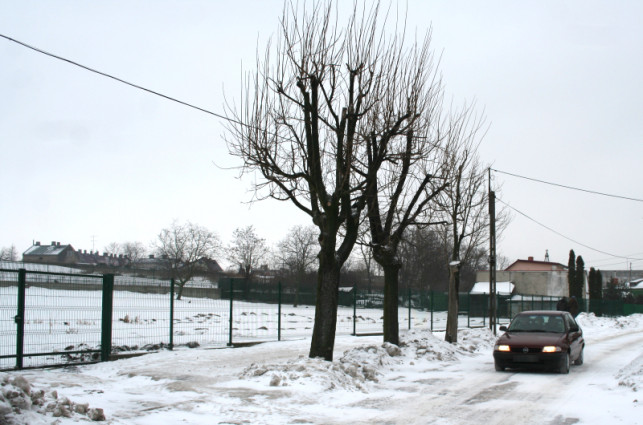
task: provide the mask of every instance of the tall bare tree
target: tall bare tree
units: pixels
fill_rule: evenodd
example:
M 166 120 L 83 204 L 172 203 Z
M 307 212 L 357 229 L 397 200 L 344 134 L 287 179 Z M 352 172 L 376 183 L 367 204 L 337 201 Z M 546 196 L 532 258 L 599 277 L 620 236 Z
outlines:
M 291 228 L 285 238 L 279 242 L 277 256 L 281 262 L 289 268 L 295 277 L 295 291 L 294 306 L 296 307 L 299 303 L 299 297 L 300 287 L 307 273 L 315 268 L 317 264 L 317 254 L 316 227 L 298 225 Z
M 257 59 L 257 71 L 252 74 L 245 88 L 245 99 L 241 108 L 228 108 L 230 118 L 237 122 L 229 127 L 228 147 L 231 153 L 243 159 L 245 172 L 259 171 L 264 179 L 255 184 L 258 199 L 270 197 L 280 200 L 288 200 L 310 217 L 319 230 L 319 263 L 315 320 L 309 356 L 332 360 L 336 325 L 340 269 L 349 256 L 357 238 L 361 213 L 365 207 L 364 190 L 374 172 L 364 175 L 354 172 L 358 164 L 366 164 L 366 141 L 362 135 L 397 133 L 400 129 L 385 126 L 402 126 L 411 116 L 405 108 L 406 100 L 388 91 L 395 76 L 391 71 L 391 64 L 406 61 L 405 51 L 401 51 L 398 36 L 388 37 L 380 17 L 379 4 L 359 7 L 356 3 L 349 14 L 341 13 L 329 1 L 305 3 L 300 7 L 286 2 L 281 22 L 280 36 L 275 47 L 268 45 L 265 57 Z M 339 15 L 347 17 L 344 25 L 339 22 Z M 387 110 L 390 116 L 379 116 Z
M 233 231 L 233 239 L 227 250 L 228 260 L 238 266 L 239 271 L 247 279 L 251 277 L 268 253 L 268 249 L 265 239 L 258 236 L 253 226 L 251 225 L 244 228 L 238 228 Z
M 450 247 L 448 311 L 445 340 L 452 343 L 457 342 L 458 315 L 459 308 L 458 297 L 460 286 L 460 269 L 462 264 L 474 251 L 488 240 L 488 193 L 486 189 L 486 168 L 481 165 L 478 158 L 477 149 L 482 137 L 483 119 L 473 112 L 473 105 L 468 105 L 453 114 L 448 133 L 450 150 L 447 152 L 450 171 L 450 184 L 440 195 L 438 199 L 439 208 L 445 222 L 443 230 L 445 245 Z
M 211 259 L 219 252 L 221 244 L 218 236 L 206 228 L 190 222 L 183 224 L 174 221 L 172 225 L 159 233 L 155 246 L 156 251 L 166 263 L 167 270 L 175 279 L 178 289 L 176 299 L 180 300 L 185 286 L 196 274 L 199 269 L 199 261 L 206 259 Z
M 374 258 L 384 271 L 384 341 L 399 344 L 398 306 L 399 274 L 402 263 L 398 256 L 398 249 L 404 233 L 409 226 L 427 226 L 431 202 L 449 183 L 449 169 L 446 165 L 447 139 L 442 129 L 443 90 L 434 65 L 429 33 L 421 44 L 415 44 L 405 51 L 403 37 L 397 38 L 395 47 L 387 50 L 383 55 L 383 61 L 387 62 L 390 75 L 386 91 L 390 102 L 377 104 L 383 109 L 369 117 L 375 120 L 369 124 L 369 133 L 362 135 L 367 142 L 367 164 L 362 172 L 367 176 L 366 195 L 368 221 Z

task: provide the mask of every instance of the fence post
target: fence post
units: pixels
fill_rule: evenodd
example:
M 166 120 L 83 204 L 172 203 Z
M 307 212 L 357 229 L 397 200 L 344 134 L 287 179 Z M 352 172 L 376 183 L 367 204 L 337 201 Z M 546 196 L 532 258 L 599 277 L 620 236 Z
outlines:
M 408 328 L 410 331 L 411 327 L 412 314 L 411 309 L 411 289 L 412 288 L 408 287 Z
M 16 369 L 23 369 L 24 343 L 24 329 L 25 307 L 26 269 L 19 269 L 18 274 L 18 282 L 17 315 L 13 318 L 17 326 L 16 351 Z
M 353 331 L 352 335 L 356 337 L 356 321 L 357 295 L 357 285 L 353 286 Z
M 432 289 L 430 292 L 430 308 L 431 326 L 431 332 L 433 332 L 433 318 L 434 306 L 434 294 Z
M 230 278 L 229 287 L 230 296 L 229 315 L 229 337 L 228 346 L 232 346 L 233 330 L 233 293 L 234 287 L 233 280 L 234 279 Z
M 112 343 L 112 331 L 113 309 L 113 298 L 114 278 L 114 274 L 104 274 L 103 278 L 102 305 L 101 339 L 101 361 L 108 361 L 111 353 Z
M 470 328 L 471 312 L 471 305 L 470 292 L 467 292 L 467 306 L 468 304 L 467 311 L 468 311 L 467 318 L 467 327 Z
M 174 327 L 173 325 L 174 321 L 174 303 L 175 283 L 175 279 L 171 277 L 170 284 L 170 314 L 169 337 L 169 349 L 173 351 L 173 341 Z
M 278 320 L 277 324 L 278 328 L 278 341 L 281 341 L 281 332 L 282 310 L 282 283 L 280 280 L 278 283 Z

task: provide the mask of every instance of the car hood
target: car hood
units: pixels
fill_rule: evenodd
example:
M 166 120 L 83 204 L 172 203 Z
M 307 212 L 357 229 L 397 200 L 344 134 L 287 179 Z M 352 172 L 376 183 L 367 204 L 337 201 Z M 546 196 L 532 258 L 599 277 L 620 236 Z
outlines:
M 540 346 L 562 344 L 565 340 L 565 334 L 544 333 L 538 332 L 507 332 L 499 338 L 497 344 L 532 346 Z

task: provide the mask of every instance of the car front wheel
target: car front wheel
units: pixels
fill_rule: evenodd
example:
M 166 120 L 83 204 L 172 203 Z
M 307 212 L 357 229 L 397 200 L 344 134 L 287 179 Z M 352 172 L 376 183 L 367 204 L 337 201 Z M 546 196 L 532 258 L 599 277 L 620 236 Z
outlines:
M 568 374 L 570 369 L 570 355 L 568 351 L 563 357 L 559 370 L 559 373 L 564 374 Z

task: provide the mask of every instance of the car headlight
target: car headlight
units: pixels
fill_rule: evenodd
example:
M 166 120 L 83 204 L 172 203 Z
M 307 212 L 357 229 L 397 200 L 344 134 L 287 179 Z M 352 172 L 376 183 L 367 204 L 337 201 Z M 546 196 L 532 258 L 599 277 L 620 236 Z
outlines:
M 495 345 L 494 350 L 504 352 L 509 352 L 510 350 L 510 346 L 508 345 Z
M 561 347 L 557 346 L 545 346 L 542 348 L 542 352 L 545 353 L 550 353 L 559 352 L 561 351 Z

